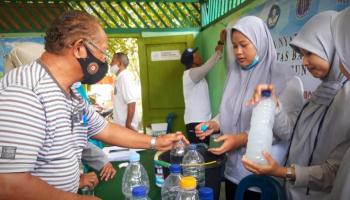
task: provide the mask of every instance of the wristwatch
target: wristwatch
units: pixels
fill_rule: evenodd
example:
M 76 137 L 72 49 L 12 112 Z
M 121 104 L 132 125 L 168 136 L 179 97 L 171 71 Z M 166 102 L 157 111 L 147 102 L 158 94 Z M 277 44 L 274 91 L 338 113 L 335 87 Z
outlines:
M 152 137 L 150 143 L 150 149 L 155 150 L 156 148 L 156 143 L 157 137 Z
M 295 169 L 294 165 L 289 166 L 291 167 L 287 167 L 287 171 L 285 175 L 285 179 L 289 182 L 290 182 L 294 183 L 295 181 L 295 177 L 296 179 L 294 172 L 293 174 L 293 170 L 295 173 Z

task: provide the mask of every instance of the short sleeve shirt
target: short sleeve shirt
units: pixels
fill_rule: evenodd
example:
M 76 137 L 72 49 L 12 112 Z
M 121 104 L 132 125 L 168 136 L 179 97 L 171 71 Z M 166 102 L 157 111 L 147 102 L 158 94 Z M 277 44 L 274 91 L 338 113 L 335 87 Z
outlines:
M 86 146 L 87 139 L 103 130 L 107 122 L 73 90 L 71 94 L 68 94 L 62 90 L 54 78 L 40 61 L 36 61 L 32 63 L 15 69 L 4 76 L 0 81 L 0 173 L 28 172 L 40 178 L 49 184 L 59 189 L 72 192 L 76 192 L 79 185 L 79 163 L 81 159 L 82 148 Z

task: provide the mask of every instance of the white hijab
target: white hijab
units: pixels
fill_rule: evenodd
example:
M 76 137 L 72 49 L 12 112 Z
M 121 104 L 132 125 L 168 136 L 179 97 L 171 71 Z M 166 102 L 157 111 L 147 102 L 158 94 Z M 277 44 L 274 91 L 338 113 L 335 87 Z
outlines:
M 250 126 L 250 120 L 252 112 L 252 107 L 245 106 L 245 103 L 251 98 L 255 88 L 257 85 L 263 83 L 274 84 L 276 87 L 277 96 L 286 87 L 286 83 L 293 77 L 294 73 L 290 67 L 277 62 L 277 55 L 271 35 L 265 23 L 260 18 L 253 16 L 246 16 L 237 21 L 233 27 L 228 32 L 227 48 L 228 64 L 229 68 L 220 109 L 220 128 L 223 133 L 238 133 L 244 131 L 249 130 Z M 231 30 L 233 29 L 242 33 L 252 42 L 256 49 L 259 57 L 259 62 L 255 67 L 247 71 L 243 70 L 236 61 L 233 52 L 233 47 L 231 39 Z
M 350 7 L 337 14 L 339 15 L 333 20 L 331 28 L 337 54 L 340 58 L 341 62 L 350 74 L 350 13 Z M 350 175 L 349 171 L 350 167 L 350 147 L 345 155 L 344 154 L 343 160 L 336 177 L 330 197 L 327 199 L 331 200 L 335 199 L 340 200 L 348 200 L 350 196 Z
M 294 135 L 291 146 L 288 159 L 290 163 L 299 164 L 305 166 L 309 165 L 309 160 L 314 148 L 317 135 L 321 130 L 318 129 L 322 126 L 322 119 L 326 113 L 331 103 L 336 95 L 342 87 L 342 83 L 345 79 L 341 74 L 338 66 L 339 64 L 339 60 L 337 56 L 335 56 L 335 49 L 333 41 L 331 39 L 332 37 L 330 27 L 331 21 L 337 13 L 336 11 L 325 11 L 316 15 L 307 22 L 300 30 L 297 35 L 290 44 L 297 52 L 300 47 L 319 56 L 327 61 L 331 64 L 329 73 L 326 77 L 322 79 L 322 83 L 318 87 L 313 93 L 309 102 L 300 115 L 294 131 Z M 324 148 L 325 155 L 328 154 L 329 149 Z

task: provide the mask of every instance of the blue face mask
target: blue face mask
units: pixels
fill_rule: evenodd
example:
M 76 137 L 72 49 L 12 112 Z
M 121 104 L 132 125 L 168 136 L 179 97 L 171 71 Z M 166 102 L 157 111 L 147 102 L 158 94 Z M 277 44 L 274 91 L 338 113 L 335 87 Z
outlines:
M 245 67 L 242 67 L 241 65 L 242 70 L 248 71 L 249 70 L 255 67 L 259 62 L 259 57 L 260 56 L 256 55 L 252 62 L 250 64 Z

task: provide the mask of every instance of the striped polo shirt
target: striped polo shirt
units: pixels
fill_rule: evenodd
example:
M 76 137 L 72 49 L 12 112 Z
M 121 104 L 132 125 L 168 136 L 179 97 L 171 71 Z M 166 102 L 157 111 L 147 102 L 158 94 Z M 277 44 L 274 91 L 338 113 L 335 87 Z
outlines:
M 107 123 L 104 119 L 75 92 L 68 94 L 60 87 L 54 78 L 43 64 L 38 60 L 28 65 L 22 66 L 11 71 L 0 80 L 0 173 L 29 172 L 55 187 L 66 191 L 77 192 L 79 184 L 79 164 L 83 147 L 86 146 L 87 139 L 103 130 Z M 88 119 L 85 124 L 83 118 Z

